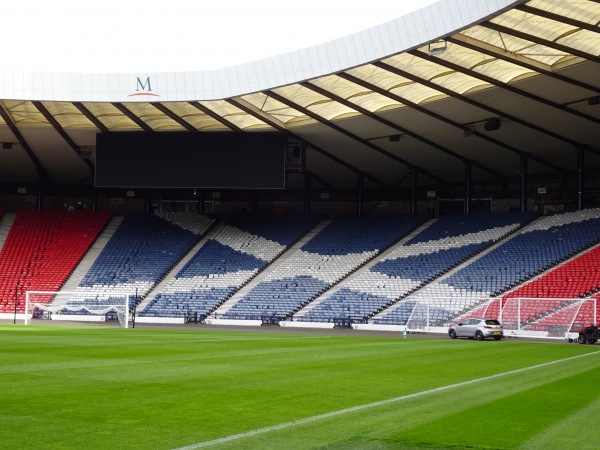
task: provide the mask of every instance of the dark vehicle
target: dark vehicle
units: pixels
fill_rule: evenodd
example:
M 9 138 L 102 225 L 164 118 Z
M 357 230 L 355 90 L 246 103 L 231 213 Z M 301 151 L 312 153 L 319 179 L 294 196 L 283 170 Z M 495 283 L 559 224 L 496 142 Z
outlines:
M 577 341 L 581 344 L 589 343 L 590 344 L 595 344 L 600 338 L 600 327 L 593 325 L 589 325 L 591 326 L 581 328 L 579 331 L 579 335 Z
M 455 339 L 458 337 L 465 337 L 472 339 L 482 340 L 488 337 L 492 337 L 496 340 L 501 340 L 503 337 L 503 328 L 500 322 L 496 319 L 484 318 L 471 318 L 450 327 L 448 331 L 448 334 L 451 339 Z

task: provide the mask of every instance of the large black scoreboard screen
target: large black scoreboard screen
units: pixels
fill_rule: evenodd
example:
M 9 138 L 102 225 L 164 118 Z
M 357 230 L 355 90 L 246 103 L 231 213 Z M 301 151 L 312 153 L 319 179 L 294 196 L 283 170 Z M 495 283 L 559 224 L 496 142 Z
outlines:
M 116 132 L 96 134 L 96 166 L 95 187 L 130 188 L 224 188 L 257 189 L 283 189 L 285 185 L 285 158 L 287 137 L 282 133 L 227 133 L 215 132 L 199 133 L 177 132 Z

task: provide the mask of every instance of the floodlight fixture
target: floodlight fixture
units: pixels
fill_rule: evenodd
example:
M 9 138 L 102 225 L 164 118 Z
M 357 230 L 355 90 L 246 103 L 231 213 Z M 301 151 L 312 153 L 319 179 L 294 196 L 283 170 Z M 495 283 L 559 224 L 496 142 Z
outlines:
M 442 39 L 429 43 L 428 46 L 428 55 L 431 56 L 438 56 L 445 52 L 447 49 L 447 41 Z
M 501 128 L 501 123 L 500 119 L 496 118 L 491 118 L 486 121 L 484 125 L 484 129 L 487 131 L 495 131 Z

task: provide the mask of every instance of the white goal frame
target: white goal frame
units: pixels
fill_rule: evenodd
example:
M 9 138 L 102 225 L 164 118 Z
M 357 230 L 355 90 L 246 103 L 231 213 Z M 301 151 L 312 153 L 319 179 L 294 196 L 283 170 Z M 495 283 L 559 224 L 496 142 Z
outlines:
M 576 333 L 573 329 L 577 318 L 582 308 L 586 304 L 591 304 L 593 313 L 593 323 L 597 324 L 597 299 L 589 297 L 579 298 L 538 298 L 514 297 L 505 300 L 498 318 L 505 327 L 505 336 L 508 328 L 509 334 L 514 334 L 523 336 L 538 337 L 541 332 L 529 331 L 526 329 L 535 325 L 528 325 L 523 327 L 524 320 L 521 316 L 524 305 L 528 303 L 551 302 L 563 303 L 562 310 L 572 309 L 569 313 L 571 317 L 568 322 L 550 325 L 555 328 L 554 334 L 547 330 L 547 337 L 567 338 L 572 333 Z M 590 324 L 578 324 L 585 327 Z M 550 312 L 547 316 L 551 316 L 554 312 Z M 511 311 L 511 305 L 514 310 Z
M 33 308 L 38 305 L 41 309 L 53 312 L 62 310 L 75 311 L 86 311 L 98 315 L 105 314 L 112 311 L 116 312 L 120 322 L 123 328 L 128 328 L 130 316 L 129 311 L 131 294 L 126 292 L 86 293 L 80 291 L 33 291 L 26 291 L 24 322 L 25 325 L 29 325 L 33 315 Z M 83 301 L 81 306 L 67 305 L 61 305 L 53 306 L 51 303 L 43 305 L 30 300 L 32 295 L 71 296 L 74 298 L 80 297 L 87 293 L 86 297 L 115 296 L 123 297 L 125 300 L 125 304 L 111 304 L 94 306 L 85 304 Z
M 576 321 L 584 307 L 589 312 L 589 320 L 595 324 L 600 320 L 597 313 L 598 299 L 590 297 L 580 298 L 530 298 L 520 297 L 510 298 L 503 301 L 503 297 L 487 298 L 463 297 L 439 298 L 429 298 L 413 299 L 416 303 L 404 325 L 387 325 L 382 321 L 384 327 L 396 327 L 399 331 L 447 333 L 448 327 L 470 318 L 479 317 L 497 318 L 503 324 L 505 337 L 515 337 L 567 339 L 577 335 L 578 328 L 590 324 Z M 540 304 L 537 315 L 532 316 L 530 306 Z M 412 301 L 410 297 L 402 301 Z M 547 305 L 543 306 L 544 301 Z

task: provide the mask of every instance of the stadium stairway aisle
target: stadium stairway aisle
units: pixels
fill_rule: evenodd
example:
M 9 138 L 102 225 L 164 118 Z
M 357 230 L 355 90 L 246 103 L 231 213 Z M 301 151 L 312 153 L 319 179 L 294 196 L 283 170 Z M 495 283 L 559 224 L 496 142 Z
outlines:
M 281 265 L 251 290 L 225 314 L 225 318 L 240 320 L 254 320 L 266 317 L 288 317 L 370 261 L 427 220 L 426 216 L 413 216 L 393 214 L 383 215 L 341 216 L 335 218 L 322 231 L 296 251 Z
M 138 313 L 138 317 L 158 317 L 177 318 L 186 317 L 190 314 L 209 314 L 255 276 L 303 235 L 315 226 L 318 219 L 313 216 L 281 216 L 241 215 L 229 218 L 227 222 L 211 240 L 210 238 L 177 274 L 145 308 Z
M 110 212 L 97 213 L 86 211 L 42 210 L 22 209 L 17 214 L 0 254 L 0 312 L 12 312 L 16 308 L 22 313 L 25 308 L 25 293 L 32 290 L 43 291 L 58 291 L 108 222 L 111 216 Z M 49 298 L 39 300 L 40 304 L 48 302 Z
M 165 288 L 173 283 L 178 273 L 179 273 L 210 239 L 214 239 L 219 233 L 224 226 L 223 222 L 219 222 L 212 227 L 209 232 L 205 234 L 201 240 L 182 258 L 172 269 L 146 296 L 140 303 L 138 306 L 138 311 L 143 311 L 156 297 L 158 295 L 165 290 Z
M 123 219 L 122 215 L 117 217 L 112 217 L 107 225 L 78 265 L 72 273 L 59 292 L 72 292 L 76 290 L 83 278 L 88 272 L 108 242 L 114 234 Z M 65 297 L 63 301 L 67 301 Z
M 313 322 L 333 322 L 337 319 L 364 321 L 445 273 L 505 236 L 513 232 L 534 217 L 533 215 L 514 213 L 474 213 L 467 216 L 460 214 L 447 214 L 402 243 L 382 257 L 378 257 L 376 262 L 361 274 L 343 282 L 337 292 L 328 292 L 322 302 L 314 308 L 299 316 L 295 315 L 294 320 Z
M 4 213 L 0 215 L 0 253 L 3 247 L 6 240 L 11 227 L 14 222 L 17 213 Z
M 331 222 L 331 220 L 323 220 L 316 226 L 270 264 L 267 269 L 260 273 L 238 291 L 229 299 L 218 308 L 214 313 L 214 317 L 217 318 L 223 316 L 234 305 L 257 285 L 263 281 L 272 271 L 277 270 L 278 267 L 285 263 L 286 260 L 306 243 L 310 240 Z
M 66 311 L 62 312 L 76 311 L 87 303 L 98 305 L 111 302 L 111 296 L 125 292 L 133 297 L 137 292 L 138 298 L 142 297 L 199 241 L 198 230 L 206 229 L 206 223 L 214 220 L 205 216 L 195 215 L 195 222 L 186 215 L 164 218 L 154 215 L 139 213 L 129 213 L 124 218 L 110 239 L 104 247 L 69 299 L 64 304 Z M 179 225 L 180 218 L 183 222 Z
M 302 320 L 313 309 L 338 292 L 342 290 L 349 284 L 354 284 L 355 280 L 360 280 L 364 275 L 367 272 L 380 261 L 386 259 L 398 249 L 437 221 L 435 219 L 431 219 L 406 236 L 393 246 L 386 250 L 377 258 L 370 261 L 358 270 L 345 279 L 343 283 L 338 284 L 322 294 L 304 308 L 298 311 L 294 316 L 294 320 Z

